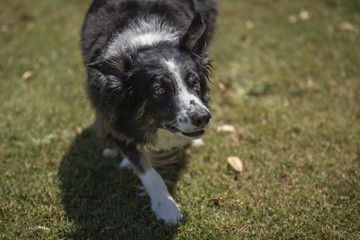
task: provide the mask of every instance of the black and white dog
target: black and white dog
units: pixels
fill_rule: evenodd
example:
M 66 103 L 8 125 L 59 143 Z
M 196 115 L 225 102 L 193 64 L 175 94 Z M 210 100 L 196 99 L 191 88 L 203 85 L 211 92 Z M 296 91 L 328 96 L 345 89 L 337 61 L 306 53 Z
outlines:
M 209 100 L 207 82 L 210 65 L 206 44 L 213 34 L 217 14 L 218 0 L 94 0 L 88 11 L 83 25 L 81 43 L 84 60 L 87 67 L 87 93 L 96 112 L 95 125 L 103 137 L 110 139 L 117 149 L 126 157 L 122 164 L 127 160 L 143 183 L 145 189 L 151 200 L 151 207 L 157 218 L 170 225 L 178 224 L 182 217 L 177 205 L 168 191 L 163 179 L 152 167 L 158 156 L 163 156 L 177 148 L 187 145 L 193 140 L 201 138 L 210 122 L 211 116 L 207 105 Z M 104 154 L 112 151 L 108 150 Z

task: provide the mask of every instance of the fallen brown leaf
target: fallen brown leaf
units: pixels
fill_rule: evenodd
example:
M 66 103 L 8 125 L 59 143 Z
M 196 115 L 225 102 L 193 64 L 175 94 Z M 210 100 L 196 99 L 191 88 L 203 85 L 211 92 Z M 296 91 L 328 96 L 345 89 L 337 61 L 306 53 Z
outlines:
M 248 30 L 249 28 L 251 31 L 254 27 L 254 23 L 251 21 L 246 21 L 245 25 Z
M 245 43 L 251 43 L 252 42 L 252 38 L 251 37 L 246 35 L 242 35 L 240 38 L 241 41 Z
M 243 170 L 243 166 L 242 162 L 239 157 L 235 156 L 231 156 L 227 158 L 227 161 L 232 168 L 236 171 L 238 172 L 242 172 Z
M 307 79 L 307 83 L 306 83 L 308 88 L 312 88 L 314 85 L 314 81 L 312 77 L 308 77 Z
M 291 23 L 296 23 L 298 20 L 296 16 L 295 15 L 291 15 L 288 17 L 288 21 Z
M 283 103 L 283 106 L 287 107 L 290 106 L 290 103 L 286 98 Z
M 357 31 L 357 28 L 352 23 L 348 22 L 343 22 L 342 24 L 341 22 L 340 28 L 343 30 L 355 32 Z
M 80 127 L 79 126 L 76 130 L 77 134 L 79 134 L 79 136 L 82 132 L 82 128 Z
M 42 226 L 37 226 L 38 229 L 49 231 L 50 229 L 46 227 Z
M 218 126 L 217 129 L 218 132 L 235 132 L 235 128 L 234 126 L 225 124 L 225 125 Z
M 310 13 L 308 11 L 304 10 L 302 10 L 299 14 L 299 18 L 302 20 L 306 20 L 310 19 Z
M 9 25 L 5 24 L 3 24 L 2 26 L 1 24 L 0 31 L 1 33 L 5 33 L 10 31 L 10 29 Z
M 332 25 L 328 25 L 327 28 L 328 32 L 330 33 L 334 33 L 335 31 L 334 27 Z
M 32 76 L 33 76 L 33 72 L 31 71 L 27 71 L 23 73 L 25 74 L 22 75 L 22 79 L 25 80 L 26 80 Z
M 221 92 L 225 92 L 227 89 L 225 85 L 220 81 L 218 81 L 217 84 Z

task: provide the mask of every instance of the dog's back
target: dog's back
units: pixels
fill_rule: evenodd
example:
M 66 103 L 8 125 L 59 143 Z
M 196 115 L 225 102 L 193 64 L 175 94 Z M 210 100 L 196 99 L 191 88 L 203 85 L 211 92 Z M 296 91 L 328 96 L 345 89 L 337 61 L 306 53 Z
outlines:
M 81 43 L 83 56 L 86 63 L 94 62 L 99 58 L 105 45 L 110 41 L 114 34 L 120 31 L 136 18 L 140 15 L 158 15 L 166 18 L 169 23 L 185 30 L 189 25 L 192 19 L 198 11 L 201 14 L 207 27 L 207 39 L 210 40 L 214 32 L 219 3 L 218 0 L 139 0 L 135 1 L 121 0 L 94 0 L 87 13 L 83 26 Z

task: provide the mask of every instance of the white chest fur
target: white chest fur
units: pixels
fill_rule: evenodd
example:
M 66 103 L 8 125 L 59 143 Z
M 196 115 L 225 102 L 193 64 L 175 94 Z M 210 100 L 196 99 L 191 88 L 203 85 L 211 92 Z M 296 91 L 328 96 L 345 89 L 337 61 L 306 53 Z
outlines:
M 185 146 L 190 143 L 191 143 L 191 140 L 183 136 L 169 132 L 169 131 L 161 129 L 160 128 L 157 132 L 157 140 L 155 144 L 149 145 L 147 146 L 147 150 L 156 151 L 164 151 L 169 150 L 176 147 L 181 147 Z

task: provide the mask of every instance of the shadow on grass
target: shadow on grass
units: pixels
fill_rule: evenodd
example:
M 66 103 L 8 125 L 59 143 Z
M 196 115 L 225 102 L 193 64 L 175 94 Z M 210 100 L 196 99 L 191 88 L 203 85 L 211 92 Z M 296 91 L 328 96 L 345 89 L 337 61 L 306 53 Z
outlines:
M 157 221 L 149 206 L 150 202 L 149 197 L 139 197 L 137 194 L 141 192 L 135 187 L 141 184 L 140 180 L 130 170 L 119 170 L 118 165 L 121 158 L 109 159 L 105 159 L 101 155 L 104 146 L 100 144 L 95 132 L 90 126 L 76 137 L 68 152 L 62 160 L 59 170 L 59 175 L 61 182 L 62 198 L 64 207 L 69 217 L 75 224 L 75 229 L 71 234 L 60 237 L 80 239 L 172 239 L 178 228 L 174 227 L 166 227 L 161 221 Z M 164 177 L 175 183 L 180 173 L 173 166 Z

